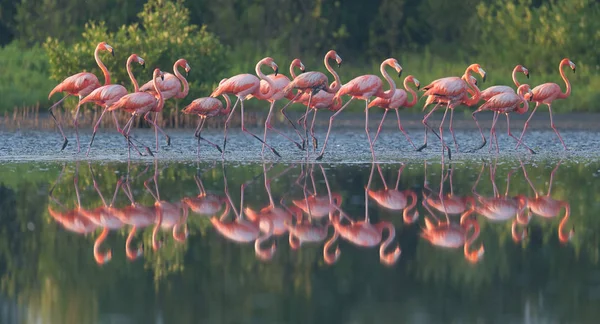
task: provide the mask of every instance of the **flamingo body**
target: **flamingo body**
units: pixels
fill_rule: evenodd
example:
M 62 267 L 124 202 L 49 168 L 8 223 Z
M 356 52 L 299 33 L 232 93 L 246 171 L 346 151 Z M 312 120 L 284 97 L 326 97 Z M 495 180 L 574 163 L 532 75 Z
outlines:
M 246 98 L 248 95 L 253 94 L 259 89 L 260 85 L 260 80 L 257 76 L 250 74 L 240 74 L 229 78 L 223 82 L 211 93 L 210 97 L 216 97 L 225 93 L 233 94 L 241 98 L 247 99 Z
M 96 75 L 88 72 L 81 72 L 74 75 L 68 77 L 60 83 L 54 88 L 53 88 L 48 97 L 49 99 L 54 94 L 60 92 L 66 92 L 71 95 L 74 95 L 84 97 L 88 95 L 95 89 L 101 86 L 101 84 Z

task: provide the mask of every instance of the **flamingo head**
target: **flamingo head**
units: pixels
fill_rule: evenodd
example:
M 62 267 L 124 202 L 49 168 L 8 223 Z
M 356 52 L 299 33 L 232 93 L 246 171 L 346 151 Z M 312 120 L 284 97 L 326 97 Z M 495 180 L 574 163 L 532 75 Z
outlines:
M 301 73 L 305 72 L 305 67 L 303 63 L 302 63 L 300 59 L 297 58 L 293 60 L 291 64 L 293 68 L 294 67 L 298 67 L 301 71 Z
M 162 79 L 160 80 L 164 80 L 164 72 L 159 69 L 160 68 L 155 68 L 153 72 L 154 79 L 158 78 L 159 77 Z
M 278 66 L 271 57 L 265 57 L 265 58 L 261 60 L 263 64 L 266 64 L 271 66 L 271 67 L 274 71 L 275 77 L 278 73 Z
M 329 110 L 333 112 L 337 112 L 341 107 L 342 105 L 342 101 L 341 97 L 336 97 L 338 98 L 334 98 L 332 103 L 329 108 Z
M 392 58 L 388 58 L 381 64 L 386 64 L 392 67 L 397 71 L 398 75 L 398 77 L 401 77 L 402 72 L 402 68 L 396 59 Z
M 479 64 L 475 63 L 476 64 L 472 64 L 466 69 L 472 71 L 473 71 L 481 75 L 483 83 L 486 79 L 486 73 L 481 67 Z
M 410 75 L 405 78 L 405 81 L 414 83 L 418 91 L 420 88 L 420 81 L 413 76 L 411 75 Z
M 517 71 L 520 72 L 524 73 L 528 79 L 529 77 L 529 72 L 527 68 L 522 65 L 518 65 L 517 67 Z
M 533 97 L 533 93 L 529 85 L 527 84 L 521 84 L 517 90 L 517 93 L 521 95 L 527 100 L 532 101 Z
M 105 42 L 100 42 L 97 46 L 98 49 L 101 50 L 109 51 L 112 55 L 113 57 L 114 55 L 114 51 L 113 47 L 109 45 Z
M 326 60 L 329 59 L 335 59 L 336 62 L 338 66 L 338 68 L 341 67 L 342 61 L 341 57 L 339 56 L 335 50 L 329 50 L 325 56 Z
M 186 78 L 189 74 L 189 70 L 190 72 L 191 68 L 188 63 L 186 59 L 180 58 L 182 59 L 177 60 L 175 64 L 175 65 L 185 69 L 186 74 Z
M 143 67 L 141 68 L 145 68 L 145 60 L 141 57 L 136 54 L 132 54 L 130 57 L 132 60 L 137 62 Z

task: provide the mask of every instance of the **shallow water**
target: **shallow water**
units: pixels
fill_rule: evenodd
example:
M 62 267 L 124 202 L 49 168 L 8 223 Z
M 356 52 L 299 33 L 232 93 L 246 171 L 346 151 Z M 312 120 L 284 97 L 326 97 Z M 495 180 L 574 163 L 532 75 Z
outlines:
M 386 322 L 427 323 L 458 322 L 546 323 L 551 322 L 593 322 L 599 316 L 600 282 L 598 244 L 600 225 L 598 197 L 600 162 L 539 161 L 522 164 L 515 160 L 461 162 L 443 166 L 436 162 L 377 164 L 320 164 L 192 163 L 157 161 L 122 163 L 115 162 L 13 163 L 1 164 L 0 197 L 0 323 L 346 323 Z M 449 213 L 448 218 L 463 239 L 474 240 L 465 250 L 460 237 L 455 248 L 435 246 L 421 235 L 430 226 L 445 226 L 444 206 Z M 347 238 L 350 221 L 364 221 L 366 210 L 371 223 L 384 230 L 371 247 L 360 247 Z M 501 201 L 509 181 L 508 197 L 506 201 L 521 209 L 519 220 L 508 212 L 508 219 L 493 221 L 483 215 L 486 206 L 493 211 L 494 187 Z M 227 225 L 239 216 L 251 231 L 245 243 L 234 242 L 217 230 L 220 216 Z M 373 198 L 384 193 L 386 180 L 388 193 L 396 192 L 396 210 L 388 209 Z M 302 242 L 289 235 L 289 228 L 312 231 L 315 242 Z M 389 237 L 389 226 L 396 232 L 388 249 L 380 257 L 379 242 Z M 112 226 L 94 254 L 94 242 L 102 240 L 103 226 Z M 326 251 L 323 245 L 338 233 L 343 235 Z M 258 226 L 262 226 L 263 244 L 254 245 Z M 440 194 L 457 202 L 436 206 Z M 532 212 L 545 208 L 552 217 L 544 218 Z M 269 223 L 270 197 L 277 216 Z M 534 198 L 536 194 L 552 198 L 544 204 Z M 310 204 L 310 213 L 301 211 L 317 197 L 320 205 Z M 401 251 L 397 260 L 390 256 L 397 245 Z M 418 198 L 414 209 L 412 196 Z

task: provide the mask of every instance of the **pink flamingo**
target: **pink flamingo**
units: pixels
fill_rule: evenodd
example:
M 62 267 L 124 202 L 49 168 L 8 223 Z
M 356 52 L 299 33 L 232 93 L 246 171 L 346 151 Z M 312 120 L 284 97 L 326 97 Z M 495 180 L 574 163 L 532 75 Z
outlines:
M 442 143 L 442 150 L 447 149 L 450 157 L 450 151 L 443 140 L 443 126 L 448 110 L 451 110 L 449 129 L 453 137 L 456 150 L 458 150 L 458 145 L 456 141 L 452 123 L 454 108 L 461 104 L 471 106 L 479 102 L 480 96 L 480 91 L 470 73 L 475 72 L 480 74 L 484 83 L 486 78 L 486 72 L 481 68 L 479 64 L 471 64 L 465 71 L 463 77 L 447 77 L 435 80 L 431 83 L 423 88 L 425 92 L 422 96 L 429 96 L 425 103 L 423 110 L 430 104 L 435 102 L 436 104 L 428 114 L 424 118 L 422 122 L 426 128 L 424 144 L 416 150 L 419 151 L 427 147 L 427 129 L 435 133 L 427 121 L 434 111 L 442 104 L 446 104 L 446 109 L 439 126 L 439 136 Z M 481 131 L 481 136 L 484 142 L 482 148 L 485 144 L 485 137 Z M 471 99 L 467 96 L 471 94 Z
M 474 209 L 469 209 L 460 217 L 460 224 L 451 223 L 448 220 L 444 221 L 437 220 L 437 224 L 434 224 L 426 215 L 425 220 L 426 228 L 422 231 L 421 236 L 432 244 L 444 248 L 458 248 L 463 246 L 464 254 L 465 258 L 471 263 L 475 263 L 479 261 L 483 255 L 485 251 L 483 244 L 476 250 L 472 252 L 470 248 L 472 244 L 478 237 L 480 233 L 480 227 L 477 220 L 469 217 L 474 211 Z M 472 235 L 468 238 L 468 232 L 471 228 L 475 229 Z
M 242 74 L 236 75 L 224 81 L 209 95 L 214 98 L 226 93 L 235 95 L 237 99 L 225 123 L 224 130 L 224 139 L 222 156 L 224 156 L 226 147 L 228 127 L 235 111 L 236 106 L 240 101 L 241 111 L 241 125 L 242 131 L 248 133 L 268 147 L 276 156 L 281 157 L 279 153 L 274 148 L 267 144 L 256 135 L 247 130 L 244 124 L 244 109 L 243 102 L 250 95 L 260 100 L 266 100 L 273 95 L 275 86 L 272 79 L 264 75 L 260 69 L 263 64 L 270 65 L 277 76 L 278 72 L 278 67 L 271 57 L 265 57 L 256 64 L 255 71 L 257 76 L 250 74 Z M 260 79 L 267 81 L 269 87 L 268 92 L 263 94 L 260 90 Z
M 158 81 L 158 87 L 161 91 L 165 101 L 173 97 L 178 99 L 185 98 L 189 91 L 189 85 L 185 77 L 179 72 L 178 67 L 184 68 L 187 76 L 191 68 L 185 59 L 181 58 L 176 61 L 173 66 L 174 75 L 170 73 L 164 73 L 164 81 Z M 156 97 L 157 94 L 153 86 L 152 80 L 144 84 L 140 89 L 140 91 L 153 93 Z M 170 137 L 161 129 L 155 127 L 156 146 L 156 150 L 159 151 L 158 140 L 158 130 L 165 136 L 168 147 L 170 144 Z M 163 107 L 157 107 L 151 111 L 155 112 L 154 120 L 155 124 L 157 122 L 159 113 L 161 112 Z M 184 89 L 181 89 L 182 85 Z
M 490 162 L 490 179 L 492 183 L 494 195 L 491 197 L 484 197 L 476 192 L 476 188 L 480 180 L 482 174 L 485 168 L 485 163 L 483 163 L 478 177 L 472 188 L 472 192 L 479 201 L 480 205 L 474 207 L 476 213 L 481 215 L 493 222 L 502 222 L 507 221 L 514 217 L 511 227 L 512 240 L 517 243 L 523 241 L 527 236 L 527 231 L 523 231 L 520 235 L 517 231 L 517 224 L 526 225 L 529 223 L 531 217 L 526 215 L 525 211 L 527 207 L 527 199 L 522 195 L 517 195 L 513 197 L 508 196 L 511 175 L 518 169 L 514 169 L 508 172 L 506 182 L 506 190 L 503 196 L 499 193 L 495 180 L 497 165 L 496 161 L 493 167 Z
M 227 185 L 227 181 L 225 178 L 225 192 L 228 199 L 228 203 L 226 209 L 219 219 L 213 215 L 211 222 L 216 230 L 222 235 L 233 241 L 245 243 L 254 241 L 255 255 L 262 260 L 271 260 L 276 250 L 276 246 L 274 241 L 269 248 L 263 248 L 262 244 L 268 240 L 273 234 L 273 225 L 270 219 L 265 219 L 266 230 L 263 234 L 258 220 L 254 221 L 248 221 L 243 218 L 244 211 L 243 206 L 245 184 L 241 185 L 240 211 L 238 213 L 237 209 L 233 206 L 233 202 L 229 194 Z M 224 218 L 229 214 L 230 207 L 233 209 L 236 216 L 235 220 L 231 222 L 224 222 Z
M 418 211 L 415 209 L 411 216 L 410 212 L 416 207 L 417 201 L 417 196 L 415 192 L 409 189 L 401 191 L 398 189 L 401 175 L 404 168 L 405 168 L 405 164 L 401 164 L 398 173 L 396 184 L 394 188 L 389 188 L 381 170 L 380 164 L 377 164 L 377 168 L 384 185 L 384 189 L 380 190 L 374 190 L 368 189 L 367 192 L 369 197 L 377 202 L 381 206 L 387 209 L 398 211 L 403 210 L 403 221 L 407 224 L 412 224 L 418 219 L 419 215 Z M 410 197 L 411 203 L 407 204 Z
M 86 157 L 89 153 L 99 126 L 106 111 L 109 106 L 128 93 L 127 89 L 123 86 L 118 84 L 109 84 L 97 88 L 79 102 L 80 105 L 90 102 L 97 105 L 105 107 L 93 129 L 92 137 L 87 150 Z M 131 54 L 126 63 L 126 70 L 134 86 L 134 92 L 138 92 L 139 88 L 138 83 L 131 70 L 131 63 L 134 61 L 138 62 L 145 69 L 145 60 L 136 54 Z M 118 133 L 124 134 L 119 125 L 115 112 L 113 110 L 113 116 Z
M 329 81 L 327 77 L 324 73 L 317 71 L 304 72 L 293 80 L 285 87 L 283 91 L 286 96 L 294 89 L 298 89 L 299 90 L 295 97 L 281 109 L 282 114 L 283 114 L 294 128 L 297 128 L 285 113 L 285 109 L 304 94 L 308 96 L 306 100 L 307 104 L 305 115 L 307 115 L 310 108 L 313 96 L 317 94 L 322 90 L 328 93 L 335 94 L 341 86 L 341 82 L 339 76 L 330 65 L 328 60 L 333 59 L 337 62 L 338 68 L 341 67 L 342 60 L 335 50 L 329 50 L 324 57 L 324 64 L 327 70 L 334 78 L 336 82 L 329 85 Z M 307 120 L 304 119 L 305 138 L 308 136 L 307 129 Z
M 296 96 L 290 92 L 285 96 L 283 90 L 290 82 L 290 79 L 286 76 L 282 74 L 271 74 L 267 76 L 273 81 L 274 90 L 272 96 L 266 100 L 271 103 L 265 123 L 265 128 L 262 142 L 267 143 L 267 132 L 269 129 L 274 131 L 281 135 L 288 140 L 295 144 L 301 151 L 304 147 L 290 138 L 282 132 L 272 127 L 270 123 L 272 116 L 272 112 L 276 101 L 285 98 L 292 100 Z M 290 75 L 294 80 L 297 76 L 294 70 L 295 67 L 299 68 L 302 74 L 305 70 L 305 67 L 300 59 L 296 58 L 291 63 L 289 69 Z M 269 89 L 269 84 L 264 80 L 260 80 L 260 90 L 262 94 L 267 93 Z M 264 155 L 265 145 L 263 143 L 261 154 Z M 247 97 L 251 98 L 252 94 Z
M 541 103 L 546 104 L 549 110 L 551 127 L 555 132 L 563 146 L 564 150 L 568 150 L 562 138 L 554 124 L 553 120 L 551 104 L 556 99 L 565 99 L 569 97 L 571 93 L 571 85 L 564 73 L 562 67 L 568 65 L 573 71 L 575 74 L 576 68 L 574 63 L 567 58 L 564 58 L 559 65 L 559 70 L 561 78 L 563 79 L 566 85 L 566 89 L 564 93 L 561 90 L 560 86 L 555 83 L 545 83 L 537 86 L 532 89 L 533 95 L 531 100 L 537 103 L 528 119 L 526 121 L 522 132 L 517 143 L 516 148 L 522 143 L 522 139 L 532 117 L 540 104 Z
M 373 146 L 377 139 L 382 128 L 386 115 L 390 109 L 395 110 L 399 129 L 404 135 L 415 150 L 416 148 L 414 144 L 406 132 L 401 124 L 399 110 L 401 107 L 410 108 L 416 104 L 417 100 L 417 95 L 415 91 L 407 85 L 410 81 L 416 86 L 417 90 L 420 88 L 420 82 L 410 74 L 404 80 L 403 84 L 405 89 L 396 89 L 393 96 L 391 98 L 387 99 L 376 97 L 368 106 L 369 108 L 378 107 L 385 109 L 385 110 L 373 141 Z M 408 101 L 408 93 L 410 93 L 412 97 L 411 101 Z
M 148 118 L 151 111 L 157 107 L 162 107 L 164 104 L 164 100 L 156 82 L 156 80 L 160 75 L 161 79 L 165 76 L 160 69 L 156 68 L 153 73 L 154 82 L 155 89 L 158 94 L 157 98 L 153 94 L 146 92 L 136 92 L 128 94 L 122 97 L 116 102 L 108 108 L 108 111 L 113 111 L 118 109 L 122 109 L 127 112 L 132 114 L 132 116 L 123 128 L 125 132 L 125 136 L 128 141 L 128 147 L 130 148 L 131 143 L 129 140 L 131 129 L 133 125 L 133 119 L 138 115 L 144 115 L 144 119 L 154 125 L 154 127 L 159 127 L 155 122 Z M 147 152 L 151 155 L 153 155 L 149 148 L 146 147 Z
M 496 85 L 487 88 L 481 92 L 480 97 L 481 100 L 487 101 L 494 96 L 501 93 L 506 93 L 508 92 L 515 93 L 515 90 L 511 86 L 501 85 Z M 527 68 L 522 65 L 517 65 L 513 70 L 512 75 L 512 79 L 514 83 L 517 88 L 521 85 L 518 81 L 516 75 L 519 72 L 523 72 L 529 80 L 529 72 Z
M 447 216 L 448 214 L 459 215 L 463 213 L 470 208 L 474 208 L 475 204 L 475 199 L 471 196 L 461 196 L 455 195 L 453 188 L 453 174 L 454 168 L 449 167 L 444 176 L 444 165 L 442 165 L 440 187 L 437 197 L 433 195 L 433 191 L 427 183 L 427 163 L 425 160 L 424 167 L 424 174 L 423 197 L 422 204 L 431 215 L 435 215 L 431 208 L 433 208 Z M 443 193 L 444 183 L 449 177 L 450 193 L 445 194 Z M 431 193 L 426 195 L 425 190 L 429 191 Z
M 60 92 L 66 92 L 67 94 L 60 100 L 54 104 L 48 109 L 51 116 L 57 125 L 64 141 L 61 151 L 67 146 L 68 140 L 64 133 L 61 125 L 54 116 L 53 109 L 71 95 L 79 96 L 79 102 L 84 97 L 90 94 L 95 89 L 101 86 L 101 85 L 96 75 L 88 72 L 81 72 L 68 77 L 52 89 L 48 97 L 49 100 L 53 94 Z M 110 75 L 106 67 L 100 59 L 99 56 L 99 51 L 109 51 L 114 57 L 114 51 L 112 47 L 104 42 L 99 42 L 94 53 L 94 58 L 104 75 L 106 85 L 110 84 Z M 79 110 L 79 105 L 74 117 L 74 124 L 76 132 L 78 147 L 78 153 L 80 150 L 79 146 L 78 125 L 77 117 Z
M 569 232 L 565 232 L 565 228 L 567 225 L 568 220 L 570 216 L 570 206 L 569 202 L 561 200 L 557 200 L 550 197 L 551 193 L 554 176 L 562 162 L 563 161 L 559 161 L 551 173 L 549 183 L 547 195 L 541 195 L 538 190 L 537 191 L 529 178 L 525 167 L 520 160 L 523 172 L 526 179 L 535 194 L 535 198 L 527 198 L 527 205 L 532 213 L 546 219 L 550 219 L 558 216 L 562 208 L 565 208 L 565 213 L 558 226 L 558 238 L 561 243 L 564 244 L 568 243 L 573 237 L 575 232 L 573 227 Z
M 310 176 L 313 188 L 312 193 L 306 187 L 306 182 L 302 188 L 304 195 L 304 199 L 292 200 L 292 203 L 299 208 L 311 218 L 316 218 L 320 219 L 330 215 L 335 210 L 334 206 L 341 206 L 342 200 L 342 196 L 338 193 L 332 193 L 329 184 L 324 168 L 320 165 L 321 172 L 323 176 L 327 191 L 327 195 L 317 195 L 315 178 L 314 177 L 314 170 L 311 164 Z M 304 179 L 306 180 L 306 175 Z
M 384 99 L 388 99 L 392 98 L 396 90 L 396 86 L 393 80 L 385 70 L 385 66 L 389 66 L 395 69 L 400 77 L 403 69 L 395 58 L 388 58 L 381 63 L 380 68 L 381 73 L 387 81 L 390 87 L 388 91 L 383 91 L 383 83 L 380 78 L 374 75 L 363 75 L 355 78 L 343 85 L 335 95 L 334 100 L 345 95 L 350 95 L 351 97 L 339 110 L 330 117 L 329 126 L 325 141 L 320 154 L 316 159 L 320 161 L 323 157 L 333 122 L 336 116 L 344 110 L 352 100 L 357 99 L 365 100 L 365 128 L 374 160 L 375 155 L 369 131 L 368 122 L 368 107 L 371 96 L 379 97 Z
M 193 175 L 198 188 L 199 194 L 195 197 L 184 197 L 182 201 L 191 211 L 197 214 L 202 215 L 213 215 L 222 209 L 223 204 L 227 202 L 226 197 L 213 194 L 207 193 L 203 186 L 202 181 L 198 175 Z
M 183 109 L 182 112 L 186 114 L 196 114 L 200 117 L 199 122 L 194 134 L 198 139 L 197 155 L 199 156 L 200 140 L 203 140 L 208 143 L 222 153 L 221 148 L 216 144 L 202 137 L 201 133 L 207 119 L 217 116 L 224 115 L 228 115 L 231 111 L 231 102 L 227 94 L 222 94 L 227 106 L 224 109 L 222 102 L 215 98 L 211 97 L 205 97 L 196 99 Z M 223 79 L 221 83 L 225 81 L 227 79 Z
M 495 130 L 496 123 L 500 114 L 505 114 L 507 122 L 508 135 L 518 141 L 518 139 L 511 133 L 510 124 L 509 113 L 514 112 L 518 114 L 523 114 L 529 109 L 528 101 L 524 97 L 525 92 L 532 94 L 529 84 L 522 84 L 517 88 L 517 93 L 511 92 L 506 92 L 500 93 L 490 98 L 475 111 L 472 114 L 474 121 L 481 132 L 481 128 L 475 116 L 476 113 L 487 110 L 494 111 L 494 116 L 490 132 L 490 152 L 491 150 L 495 139 L 496 147 L 496 152 L 499 152 L 498 142 Z M 525 144 L 523 145 L 533 154 L 535 153 L 530 147 Z

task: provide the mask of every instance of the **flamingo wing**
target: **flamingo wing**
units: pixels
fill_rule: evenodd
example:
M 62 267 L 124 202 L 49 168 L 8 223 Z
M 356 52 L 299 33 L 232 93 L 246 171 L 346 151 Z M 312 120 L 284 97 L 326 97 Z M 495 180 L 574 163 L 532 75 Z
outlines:
M 481 90 L 480 98 L 485 101 L 489 100 L 489 99 L 498 94 L 506 92 L 513 92 L 514 94 L 515 90 L 512 87 L 504 85 L 495 85 L 497 86 L 492 86 L 482 91 Z
M 514 107 L 523 100 L 515 93 L 511 93 L 507 92 L 508 93 L 501 93 L 496 95 L 491 98 L 478 109 L 481 110 L 504 111 L 510 109 Z
M 127 89 L 121 85 L 111 84 L 113 85 L 107 85 L 96 88 L 91 93 L 81 100 L 80 104 L 91 102 L 101 105 L 110 104 L 116 101 L 122 97 L 128 94 Z
M 558 96 L 561 92 L 560 86 L 555 83 L 546 83 L 539 85 L 532 89 L 533 95 L 533 101 L 542 101 L 550 99 L 553 99 Z
M 288 84 L 283 90 L 284 94 L 288 94 L 291 90 L 296 88 L 299 89 L 310 89 L 327 85 L 328 79 L 326 75 L 320 72 L 314 71 L 308 71 L 310 72 L 305 72 L 299 75 Z
M 380 78 L 374 75 L 364 75 L 355 78 L 350 81 L 342 86 L 336 95 L 338 97 L 345 95 L 350 95 L 356 97 L 369 97 L 376 93 L 378 89 L 382 87 L 383 83 Z
M 220 83 L 220 85 L 211 93 L 210 97 L 216 97 L 221 95 L 224 93 L 228 93 L 236 95 L 246 95 L 254 92 L 258 88 L 260 84 L 260 80 L 255 76 L 251 74 L 241 74 L 232 77 Z
M 108 108 L 108 111 L 112 111 L 120 108 L 126 111 L 130 112 L 142 110 L 144 111 L 149 110 L 156 106 L 158 102 L 156 97 L 150 93 L 144 92 L 137 92 L 128 94 L 122 97 L 116 102 Z
M 49 94 L 49 99 L 54 93 L 61 92 L 66 92 L 73 95 L 79 95 L 86 96 L 94 89 L 100 86 L 100 83 L 98 79 L 94 74 L 87 72 L 81 72 L 74 75 L 68 77 L 55 87 Z
M 465 81 L 458 77 L 447 77 L 436 80 L 429 85 L 423 88 L 425 90 L 424 96 L 432 95 L 449 96 L 455 96 L 459 95 L 464 92 L 467 91 L 468 87 Z
M 204 116 L 211 117 L 217 115 L 223 107 L 222 103 L 218 99 L 210 97 L 200 98 L 196 99 L 183 109 L 182 112 L 188 114 L 196 114 Z

